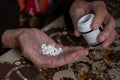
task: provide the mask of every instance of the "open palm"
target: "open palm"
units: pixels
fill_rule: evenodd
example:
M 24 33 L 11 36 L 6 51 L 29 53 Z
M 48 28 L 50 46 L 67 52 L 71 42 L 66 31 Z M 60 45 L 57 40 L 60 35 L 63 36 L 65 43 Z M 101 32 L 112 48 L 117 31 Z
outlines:
M 39 68 L 53 68 L 65 65 L 66 64 L 71 63 L 75 61 L 81 57 L 87 55 L 88 51 L 87 53 L 87 50 L 86 50 L 81 47 L 69 47 L 61 45 L 56 43 L 55 47 L 61 47 L 63 49 L 63 53 L 59 54 L 61 55 L 53 56 L 43 55 L 42 52 L 40 45 L 44 43 L 49 44 L 55 43 L 55 41 L 49 37 L 43 32 L 37 29 L 28 29 L 28 30 L 21 34 L 18 39 L 20 44 L 20 48 L 24 56 L 29 59 L 29 60 L 33 62 L 33 64 L 37 66 Z

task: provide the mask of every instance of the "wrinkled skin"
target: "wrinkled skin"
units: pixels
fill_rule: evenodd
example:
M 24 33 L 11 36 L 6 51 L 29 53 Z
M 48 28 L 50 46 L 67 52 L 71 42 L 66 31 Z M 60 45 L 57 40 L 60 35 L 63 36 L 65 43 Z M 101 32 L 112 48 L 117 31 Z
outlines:
M 71 63 L 88 54 L 88 51 L 81 47 L 69 47 L 61 45 L 56 43 L 55 47 L 62 47 L 63 49 L 63 53 L 59 54 L 61 55 L 53 56 L 47 55 L 43 55 L 42 52 L 40 45 L 40 44 L 44 43 L 51 44 L 56 42 L 49 37 L 43 32 L 35 28 L 30 28 L 32 29 L 21 29 L 13 30 L 9 30 L 5 32 L 3 38 L 3 42 L 6 47 L 16 48 L 16 47 L 20 48 L 21 52 L 24 56 L 25 57 L 31 61 L 32 61 L 35 66 L 40 69 L 41 68 L 53 68 L 65 65 L 66 64 Z M 13 40 L 13 36 L 17 36 L 14 38 Z M 5 42 L 10 42 L 8 43 Z M 12 37 L 9 37 L 10 36 Z
M 53 57 L 53 56 L 46 55 L 42 55 L 41 48 L 40 49 L 40 44 L 45 43 L 50 44 L 55 43 L 53 40 L 44 33 L 36 29 L 33 29 L 33 30 L 23 33 L 19 36 L 19 41 L 21 45 L 22 50 L 24 55 L 33 62 L 36 66 L 45 68 L 46 67 L 52 68 L 61 66 L 67 64 L 76 60 L 80 57 L 82 56 L 86 56 L 84 55 L 88 52 L 86 50 L 80 47 L 67 47 L 57 44 L 56 45 L 56 47 L 62 47 L 64 52 L 63 51 L 62 55 Z
M 88 1 L 82 0 L 75 0 L 70 9 L 70 13 L 74 26 L 74 32 L 76 36 L 80 36 L 82 34 L 78 31 L 77 27 L 77 23 L 78 21 L 83 15 L 91 13 L 95 14 L 95 17 L 91 25 L 93 29 L 98 29 L 102 23 L 102 26 L 103 24 L 104 29 L 98 36 L 98 41 L 102 42 L 102 45 L 100 45 L 104 48 L 107 48 L 112 42 L 114 39 L 116 34 L 115 27 L 115 25 L 116 27 L 115 22 L 112 16 L 111 17 L 107 10 L 104 2 L 100 1 L 86 2 Z
M 70 47 L 62 45 L 56 43 L 56 47 L 62 47 L 64 52 L 57 56 L 42 55 L 41 48 L 40 49 L 40 44 L 45 43 L 49 44 L 54 43 L 56 42 L 49 37 L 43 32 L 39 30 L 34 28 L 29 29 L 23 28 L 25 29 L 6 30 L 3 35 L 2 38 L 3 45 L 6 47 L 13 48 L 18 48 L 20 49 L 22 54 L 28 59 L 33 62 L 33 64 L 39 68 L 53 68 L 65 65 L 66 64 L 71 63 L 87 55 L 88 53 L 89 52 L 85 49 L 79 46 L 80 47 Z M 98 40 L 101 42 L 103 42 L 102 45 L 103 48 L 105 48 L 114 40 L 116 32 L 115 29 L 115 22 L 113 18 L 109 15 L 107 11 L 104 3 L 99 1 L 89 2 L 91 3 L 89 3 L 85 1 L 75 0 L 75 1 L 72 5 L 70 9 L 70 14 L 73 21 L 74 26 L 75 30 L 75 34 L 76 36 L 80 36 L 80 34 L 77 29 L 77 22 L 79 18 L 88 13 L 93 13 L 96 15 L 94 20 L 92 24 L 92 28 L 95 29 L 99 28 L 102 22 L 104 25 L 104 29 L 100 34 L 98 37 Z M 111 34 L 113 35 L 110 35 Z

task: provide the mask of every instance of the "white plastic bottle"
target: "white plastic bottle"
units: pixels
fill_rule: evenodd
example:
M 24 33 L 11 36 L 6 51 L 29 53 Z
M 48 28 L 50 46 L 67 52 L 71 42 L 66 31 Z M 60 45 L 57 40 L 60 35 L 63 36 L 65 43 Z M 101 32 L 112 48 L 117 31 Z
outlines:
M 88 14 L 84 16 L 80 19 L 79 20 L 77 26 L 78 24 L 78 29 L 82 34 L 82 35 L 85 39 L 89 45 L 93 46 L 97 46 L 98 45 L 102 43 L 97 40 L 97 36 L 98 36 L 102 29 L 93 30 L 91 27 L 91 24 L 93 20 L 94 16 L 94 14 Z M 101 27 L 102 27 L 102 26 L 101 25 Z

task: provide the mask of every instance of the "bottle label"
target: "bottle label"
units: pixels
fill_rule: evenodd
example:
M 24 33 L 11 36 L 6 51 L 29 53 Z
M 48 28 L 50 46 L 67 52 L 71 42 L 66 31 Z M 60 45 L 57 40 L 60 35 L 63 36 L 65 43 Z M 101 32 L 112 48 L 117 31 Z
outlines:
M 83 36 L 89 45 L 95 45 L 99 43 L 100 43 L 97 39 L 98 34 L 99 36 L 100 30 L 98 29 L 96 30 L 94 30 L 86 34 L 83 34 Z

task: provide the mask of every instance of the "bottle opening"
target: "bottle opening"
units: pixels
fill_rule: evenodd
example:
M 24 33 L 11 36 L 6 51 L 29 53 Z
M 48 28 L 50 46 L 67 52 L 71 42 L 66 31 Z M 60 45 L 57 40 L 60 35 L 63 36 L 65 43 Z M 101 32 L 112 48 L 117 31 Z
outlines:
M 81 18 L 79 20 L 77 24 L 78 26 L 79 31 L 82 32 L 87 32 L 92 30 L 91 26 L 92 20 L 93 22 L 94 15 L 92 14 L 88 14 L 86 15 L 85 15 Z
M 86 23 L 91 17 L 91 15 L 87 15 L 83 17 L 83 21 L 81 21 L 81 24 Z

